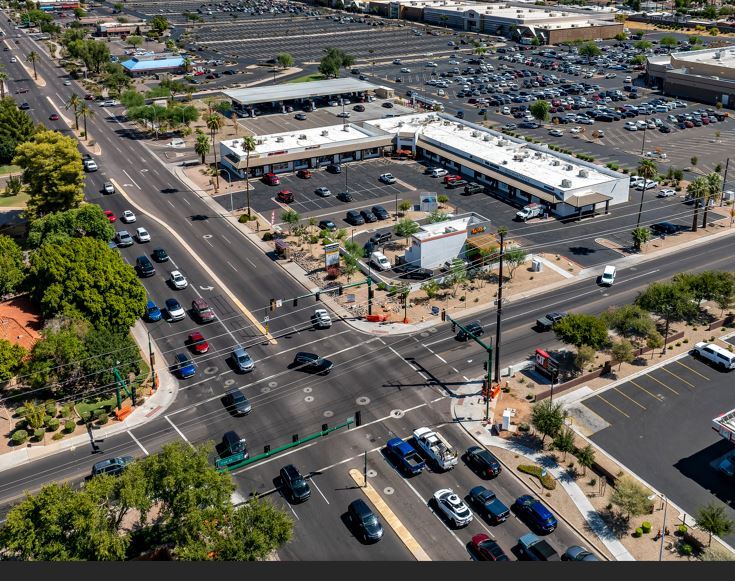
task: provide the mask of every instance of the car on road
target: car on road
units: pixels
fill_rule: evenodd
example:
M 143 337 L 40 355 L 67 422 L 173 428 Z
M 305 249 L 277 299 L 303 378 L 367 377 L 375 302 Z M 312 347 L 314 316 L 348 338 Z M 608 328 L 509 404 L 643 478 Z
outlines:
M 135 459 L 131 456 L 122 456 L 99 461 L 93 465 L 91 473 L 92 477 L 104 474 L 112 476 L 117 476 L 121 474 L 129 464 L 131 464 Z
M 89 172 L 93 172 L 98 170 L 98 167 L 95 161 L 90 159 L 88 159 L 83 162 L 83 164 L 85 171 Z
M 380 181 L 386 184 L 392 184 L 396 182 L 398 180 L 390 173 L 384 173 L 379 176 L 379 181 Z
M 331 196 L 331 192 L 329 188 L 323 186 L 316 189 L 315 188 L 315 192 L 318 196 L 323 197 L 327 197 Z
M 71 84 L 72 84 L 70 80 L 66 80 L 63 82 L 64 86 L 71 86 Z
M 312 317 L 314 324 L 315 328 L 324 329 L 332 327 L 332 321 L 330 315 L 326 309 L 316 309 Z
M 283 203 L 293 203 L 295 198 L 293 193 L 289 190 L 284 189 L 279 191 L 276 196 L 276 201 Z
M 221 447 L 221 456 L 224 458 L 232 456 L 238 456 L 243 459 L 249 458 L 249 453 L 247 449 L 247 443 L 246 439 L 241 437 L 234 431 L 227 431 L 223 436 Z
M 109 210 L 104 210 L 104 214 L 108 219 L 110 223 L 112 223 L 116 222 L 117 218 L 113 211 Z
M 320 230 L 324 230 L 333 231 L 337 229 L 336 224 L 331 220 L 322 220 L 318 222 L 318 227 Z
M 215 313 L 204 298 L 200 297 L 192 300 L 191 311 L 193 317 L 202 323 L 207 323 L 213 321 L 216 317 Z
M 188 284 L 187 280 L 179 270 L 175 270 L 170 272 L 169 280 L 172 286 L 177 289 L 180 290 L 187 288 Z
M 577 545 L 572 545 L 565 551 L 561 557 L 561 561 L 600 561 L 595 555 L 585 548 Z
M 173 321 L 183 320 L 185 317 L 185 312 L 183 308 L 177 300 L 173 298 L 170 298 L 165 300 L 165 307 L 168 314 L 168 320 Z
M 499 500 L 493 492 L 483 486 L 479 485 L 472 488 L 469 492 L 468 497 L 470 502 L 480 509 L 480 513 L 484 515 L 487 520 L 493 524 L 499 524 L 506 521 L 510 515 L 510 511 L 506 505 Z
M 601 276 L 599 281 L 601 285 L 606 286 L 610 286 L 614 283 L 616 275 L 616 267 L 611 265 L 606 265 Z
M 345 221 L 354 226 L 364 225 L 365 221 L 359 211 L 353 210 L 349 210 L 346 215 Z
M 377 542 L 383 537 L 383 528 L 377 517 L 363 499 L 357 499 L 348 505 L 348 519 L 356 531 L 365 542 Z
M 28 110 L 30 109 L 30 105 L 26 102 L 24 102 L 19 105 L 19 109 L 22 110 Z
M 649 228 L 654 234 L 661 235 L 675 235 L 685 229 L 685 227 L 680 225 L 674 224 L 670 222 L 661 222 L 652 224 Z
M 127 247 L 133 245 L 134 242 L 132 237 L 126 230 L 122 230 L 117 232 L 116 237 L 116 242 L 118 247 Z
M 17 62 L 17 58 L 13 56 L 10 61 L 11 63 L 15 63 Z
M 551 533 L 556 529 L 558 522 L 555 516 L 551 513 L 547 507 L 534 497 L 530 495 L 522 495 L 516 499 L 514 506 L 519 516 L 531 527 L 542 533 Z
M 349 118 L 351 115 L 349 111 L 345 111 L 338 113 L 336 116 L 340 118 Z
M 295 503 L 304 502 L 310 498 L 311 492 L 309 484 L 294 465 L 289 464 L 280 469 L 279 475 L 281 483 L 291 501 Z
M 166 252 L 163 248 L 157 248 L 153 250 L 152 256 L 154 260 L 159 263 L 168 261 L 169 257 Z
M 305 120 L 307 119 L 307 115 L 305 113 L 301 112 L 299 112 L 293 117 L 297 120 Z
M 550 312 L 536 320 L 536 326 L 539 330 L 544 331 L 550 330 L 554 324 L 566 316 L 567 312 L 561 312 L 556 311 Z
M 305 371 L 322 375 L 327 375 L 333 367 L 333 363 L 329 360 L 321 357 L 316 354 L 307 352 L 299 352 L 295 355 L 294 362 L 295 366 Z
M 56 113 L 54 113 L 49 116 L 49 120 L 54 121 L 56 121 L 60 119 L 59 115 Z
M 359 112 L 364 112 L 365 110 L 365 109 L 364 105 L 358 104 L 353 107 L 353 109 L 354 111 Z
M 175 371 L 180 379 L 186 379 L 192 377 L 196 374 L 197 367 L 195 362 L 185 353 L 175 353 Z
M 470 338 L 470 334 L 476 337 L 484 335 L 484 329 L 479 321 L 474 321 L 464 326 L 467 332 L 463 329 L 459 329 L 458 333 L 456 335 L 456 339 L 460 341 L 468 341 Z
M 418 267 L 414 268 L 409 268 L 403 271 L 399 278 L 411 280 L 426 280 L 433 277 L 433 273 L 431 270 L 423 268 Z
M 360 215 L 362 216 L 366 223 L 372 223 L 378 221 L 377 217 L 369 210 L 365 209 L 360 211 Z
M 142 227 L 136 229 L 135 236 L 139 243 L 145 243 L 151 241 L 151 237 L 147 230 Z
M 108 181 L 105 181 L 103 185 L 103 190 L 105 194 L 113 194 L 115 193 L 115 189 L 112 183 Z
M 135 267 L 139 274 L 143 277 L 149 277 L 155 275 L 155 269 L 153 265 L 148 257 L 143 255 L 136 258 L 136 262 Z
M 189 334 L 186 342 L 189 347 L 195 352 L 199 354 L 203 354 L 208 352 L 209 348 L 209 344 L 206 340 L 203 335 L 200 331 L 194 331 Z
M 148 299 L 146 306 L 145 318 L 150 322 L 155 322 L 161 320 L 162 316 L 161 312 L 158 306 L 150 299 Z
M 132 211 L 128 210 L 124 210 L 121 216 L 121 220 L 122 222 L 127 224 L 136 222 L 136 217 L 135 215 Z
M 472 513 L 462 499 L 451 489 L 447 488 L 436 491 L 432 496 L 435 506 L 439 512 L 457 528 L 467 526 L 473 519 Z
M 501 471 L 501 465 L 497 458 L 487 450 L 478 446 L 472 446 L 466 450 L 466 460 L 469 467 L 485 478 L 490 478 L 498 476 Z
M 232 358 L 235 365 L 240 372 L 251 372 L 255 367 L 255 363 L 252 358 L 242 346 L 238 345 L 232 350 Z
M 387 108 L 392 108 L 394 107 L 393 103 L 389 101 L 386 101 L 382 103 L 382 107 Z
M 352 202 L 353 198 L 350 192 L 346 191 L 341 191 L 343 192 L 339 192 L 336 196 L 336 200 L 337 199 L 344 202 Z
M 237 388 L 231 388 L 226 393 L 224 399 L 227 410 L 234 415 L 239 416 L 248 415 L 252 410 L 252 406 L 247 397 Z
M 474 558 L 479 561 L 510 561 L 508 557 L 496 541 L 492 540 L 488 535 L 482 533 L 473 536 L 471 540 L 471 553 Z

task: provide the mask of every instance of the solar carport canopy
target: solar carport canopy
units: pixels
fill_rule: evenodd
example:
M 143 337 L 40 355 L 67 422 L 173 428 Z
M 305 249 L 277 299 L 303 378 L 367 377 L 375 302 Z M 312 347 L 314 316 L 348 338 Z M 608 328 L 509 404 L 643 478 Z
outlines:
M 374 91 L 379 86 L 352 78 L 340 78 L 330 80 L 262 86 L 224 91 L 223 93 L 234 102 L 244 106 L 258 104 L 309 98 L 361 92 Z

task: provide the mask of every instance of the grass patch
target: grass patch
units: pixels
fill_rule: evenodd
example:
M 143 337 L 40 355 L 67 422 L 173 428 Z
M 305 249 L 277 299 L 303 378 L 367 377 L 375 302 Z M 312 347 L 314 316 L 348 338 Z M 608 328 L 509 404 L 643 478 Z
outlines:
M 529 474 L 538 478 L 544 488 L 548 490 L 554 490 L 556 486 L 556 480 L 547 472 L 546 476 L 542 476 L 542 469 L 540 466 L 532 465 L 519 465 L 518 470 L 524 473 Z
M 95 410 L 104 408 L 107 405 L 116 406 L 117 401 L 114 393 L 113 395 L 106 399 L 101 399 L 93 401 L 84 401 L 77 404 L 76 407 L 77 413 L 81 416 L 87 411 L 93 414 Z M 123 398 L 127 396 L 124 391 L 120 394 Z
M 0 176 L 11 174 L 19 174 L 23 171 L 19 166 L 13 165 L 0 165 Z
M 288 81 L 288 83 L 298 83 L 325 80 L 325 76 L 320 73 L 314 73 L 310 74 L 304 75 Z
M 23 208 L 26 206 L 29 199 L 29 195 L 27 193 L 23 192 L 16 196 L 5 196 L 0 193 L 0 207 L 14 207 Z

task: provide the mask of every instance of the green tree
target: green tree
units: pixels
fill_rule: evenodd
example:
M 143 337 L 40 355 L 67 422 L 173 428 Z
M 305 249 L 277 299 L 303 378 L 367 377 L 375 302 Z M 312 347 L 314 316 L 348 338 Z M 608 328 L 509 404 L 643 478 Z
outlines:
M 27 242 L 33 248 L 38 248 L 44 243 L 64 244 L 71 238 L 90 237 L 106 243 L 114 237 L 116 231 L 100 207 L 94 204 L 84 204 L 79 208 L 58 212 L 50 213 L 33 221 L 30 227 Z
M 504 262 L 507 267 L 509 278 L 511 281 L 517 269 L 526 262 L 528 255 L 527 251 L 520 247 L 515 247 L 505 250 L 504 257 Z
M 554 448 L 564 454 L 562 461 L 566 461 L 567 453 L 575 451 L 575 433 L 570 427 L 563 426 L 558 432 L 554 438 L 552 444 Z
M 708 212 L 710 205 L 718 202 L 722 194 L 723 177 L 716 171 L 714 171 L 705 176 L 705 182 L 707 187 L 703 202 L 704 206 L 703 213 L 702 228 L 706 227 Z
M 635 300 L 636 305 L 668 321 L 677 321 L 690 320 L 695 317 L 699 310 L 689 289 L 679 282 L 656 282 L 649 285 Z
M 209 150 L 210 150 L 211 144 L 209 137 L 201 130 L 197 130 L 196 140 L 194 146 L 195 153 L 201 157 L 201 163 L 204 164 L 205 162 L 205 157 Z
M 700 206 L 707 198 L 709 191 L 709 185 L 704 177 L 698 177 L 687 186 L 687 192 L 689 196 L 693 201 L 693 210 L 692 231 L 695 232 L 698 230 L 698 215 Z
M 111 94 L 118 96 L 131 85 L 131 79 L 125 72 L 124 67 L 118 63 L 108 63 L 103 77 L 101 81 L 101 84 L 108 89 Z
M 624 32 L 620 32 L 616 34 L 614 38 L 618 41 L 623 41 L 627 40 L 628 37 L 626 33 Z
M 95 326 L 107 324 L 114 328 L 130 328 L 145 311 L 146 291 L 140 283 L 132 266 L 126 264 L 119 253 L 112 250 L 103 242 L 88 237 L 71 239 L 63 245 L 53 244 L 43 244 L 32 256 L 29 274 L 31 283 L 31 295 L 47 318 L 59 313 L 88 320 Z
M 643 159 L 638 165 L 637 170 L 637 174 L 645 180 L 642 188 L 637 220 L 637 229 L 640 222 L 644 198 L 647 187 L 648 181 L 651 180 L 658 175 L 658 169 L 655 163 L 649 159 Z
M 657 330 L 649 335 L 646 339 L 646 347 L 650 349 L 652 357 L 656 349 L 663 347 L 664 343 L 664 338 Z
M 699 508 L 695 517 L 698 528 L 708 533 L 709 537 L 707 546 L 711 546 L 711 540 L 713 535 L 720 537 L 728 535 L 733 531 L 735 524 L 728 516 L 724 505 L 713 502 Z
M 80 59 L 91 74 L 96 75 L 100 74 L 103 66 L 110 62 L 110 55 L 109 48 L 106 42 L 89 39 L 73 40 L 66 45 L 70 56 L 73 58 Z
M 27 56 L 27 60 L 32 64 L 33 69 L 34 79 L 37 80 L 38 78 L 36 67 L 36 63 L 39 59 L 39 55 L 35 51 L 31 51 Z
M 630 63 L 634 65 L 641 65 L 646 63 L 646 58 L 644 55 L 638 54 L 639 55 L 635 55 L 630 59 Z
M 127 330 L 119 330 L 105 326 L 91 329 L 85 336 L 83 340 L 84 348 L 87 354 L 81 365 L 85 380 L 91 384 L 98 385 L 112 385 L 116 379 L 111 369 L 115 367 L 124 378 L 130 373 L 137 375 L 142 370 L 142 361 L 139 348 Z
M 79 131 L 79 108 L 82 104 L 82 100 L 80 96 L 76 93 L 72 93 L 69 98 L 69 99 L 65 104 L 65 109 L 67 110 L 72 109 L 75 121 L 75 129 Z
M 604 323 L 623 337 L 639 342 L 643 340 L 655 331 L 655 324 L 648 313 L 638 305 L 625 305 L 618 308 L 613 308 L 605 312 L 600 316 Z
M 293 226 L 299 222 L 301 217 L 297 211 L 288 209 L 281 214 L 281 219 L 288 225 L 289 229 L 289 234 L 293 233 L 292 232 Z
M 581 345 L 577 348 L 577 352 L 574 358 L 575 365 L 582 373 L 588 365 L 594 361 L 596 354 L 595 349 L 586 345 Z
M 25 268 L 22 250 L 12 238 L 6 235 L 0 234 L 0 296 L 11 294 L 19 289 L 25 277 Z
M 126 42 L 131 46 L 136 48 L 142 45 L 144 41 L 144 37 L 137 35 L 130 35 L 126 38 Z
M 550 103 L 545 100 L 541 99 L 537 100 L 531 104 L 529 110 L 532 116 L 536 119 L 541 122 L 546 122 L 549 118 L 549 114 L 551 107 Z
M 623 363 L 631 363 L 635 358 L 635 354 L 633 346 L 627 339 L 621 339 L 621 340 L 613 342 L 611 349 L 611 354 L 614 362 L 619 363 L 619 369 L 621 368 Z
M 587 42 L 580 46 L 578 52 L 580 56 L 588 57 L 590 59 L 598 56 L 602 54 L 601 49 L 593 42 Z
M 559 403 L 553 403 L 550 399 L 546 399 L 532 406 L 531 423 L 536 430 L 542 434 L 542 439 L 541 443 L 542 447 L 547 436 L 555 438 L 564 424 L 566 414 Z
M 294 62 L 294 59 L 292 55 L 283 51 L 276 56 L 276 60 L 278 64 L 282 69 L 286 69 L 293 66 Z
M 75 393 L 86 390 L 87 384 L 82 382 L 82 372 L 79 362 L 87 358 L 87 352 L 83 341 L 86 334 L 89 330 L 89 323 L 61 317 L 48 322 L 42 331 L 42 339 L 35 343 L 31 351 L 30 358 L 24 365 L 22 373 L 24 383 L 35 389 L 45 387 L 61 394 Z
M 217 159 L 217 153 L 216 136 L 219 131 L 223 128 L 225 123 L 223 118 L 217 113 L 210 113 L 205 119 L 205 123 L 210 132 L 210 136 L 214 155 L 214 167 L 218 168 Z M 217 174 L 217 187 L 219 187 L 219 171 Z
M 31 216 L 40 216 L 50 212 L 62 211 L 79 206 L 83 199 L 84 175 L 81 159 L 76 140 L 54 131 L 44 130 L 35 134 L 30 141 L 18 145 L 13 163 L 23 168 L 23 182 L 28 185 L 29 200 L 28 211 Z
M 320 61 L 318 68 L 319 73 L 323 75 L 326 78 L 338 77 L 341 66 L 341 62 L 334 57 L 330 55 L 324 55 Z
M 159 36 L 163 35 L 169 28 L 171 26 L 165 16 L 157 15 L 150 19 L 148 23 L 151 30 Z
M 15 376 L 21 368 L 23 363 L 23 358 L 27 355 L 27 351 L 20 345 L 14 344 L 4 339 L 0 339 L 0 382 L 5 382 Z
M 661 37 L 659 41 L 660 45 L 668 48 L 677 46 L 678 42 L 676 38 L 671 35 L 666 35 Z
M 631 233 L 633 241 L 634 249 L 638 252 L 640 252 L 642 248 L 647 242 L 651 240 L 652 235 L 651 230 L 647 227 L 639 227 L 634 229 Z
M 134 89 L 130 89 L 123 91 L 120 96 L 120 100 L 123 106 L 127 108 L 139 107 L 145 105 L 145 97 Z
M 5 99 L 6 95 L 5 94 L 5 83 L 8 79 L 9 78 L 8 74 L 4 71 L 0 70 L 0 100 Z
M 452 285 L 453 291 L 452 296 L 456 296 L 459 285 L 467 281 L 467 269 L 464 261 L 459 258 L 454 258 L 451 262 L 448 273 L 448 282 Z
M 359 267 L 357 260 L 353 255 L 349 254 L 342 255 L 342 273 L 346 276 L 348 283 L 357 271 Z
M 5 164 L 11 163 L 18 145 L 31 139 L 37 130 L 30 116 L 24 111 L 19 109 L 15 101 L 9 97 L 0 100 L 0 163 Z
M 691 273 L 679 273 L 672 279 L 676 283 L 681 283 L 691 294 L 693 299 L 697 301 L 697 307 L 700 308 L 703 301 L 713 301 L 719 304 L 726 304 L 725 309 L 732 302 L 735 294 L 735 279 L 731 273 L 720 271 L 705 271 L 697 274 Z
M 649 498 L 651 492 L 640 484 L 630 476 L 625 475 L 617 480 L 614 491 L 611 498 L 611 502 L 618 507 L 626 518 L 634 517 L 649 513 L 652 509 L 652 502 Z
M 578 449 L 575 451 L 575 455 L 580 465 L 584 468 L 583 475 L 586 475 L 586 470 L 594 465 L 595 461 L 595 452 L 593 446 L 588 444 L 585 448 Z
M 412 236 L 418 232 L 420 228 L 418 224 L 412 220 L 408 218 L 404 218 L 397 223 L 394 228 L 395 234 L 405 239 L 408 245 Z
M 634 43 L 634 48 L 640 51 L 646 51 L 652 48 L 652 43 L 650 41 L 644 40 L 639 40 Z
M 426 293 L 428 298 L 432 300 L 437 296 L 441 289 L 441 287 L 437 281 L 433 279 L 430 279 L 422 284 L 420 288 Z
M 571 313 L 566 316 L 554 324 L 553 330 L 558 340 L 579 347 L 583 345 L 587 345 L 597 350 L 608 344 L 608 332 L 605 323 L 599 318 L 593 315 L 581 313 Z

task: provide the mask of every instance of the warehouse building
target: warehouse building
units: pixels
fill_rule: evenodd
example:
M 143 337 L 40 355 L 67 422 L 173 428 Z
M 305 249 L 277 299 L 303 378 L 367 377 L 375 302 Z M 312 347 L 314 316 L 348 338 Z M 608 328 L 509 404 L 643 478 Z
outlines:
M 170 73 L 175 74 L 184 72 L 184 58 L 170 53 L 162 53 L 160 54 L 136 56 L 121 63 L 126 73 L 133 77 L 157 74 L 160 73 Z
M 661 90 L 664 95 L 678 97 L 714 105 L 719 102 L 726 108 L 735 108 L 735 47 L 723 47 L 695 51 L 677 52 L 666 55 L 648 56 L 646 70 L 648 84 Z

